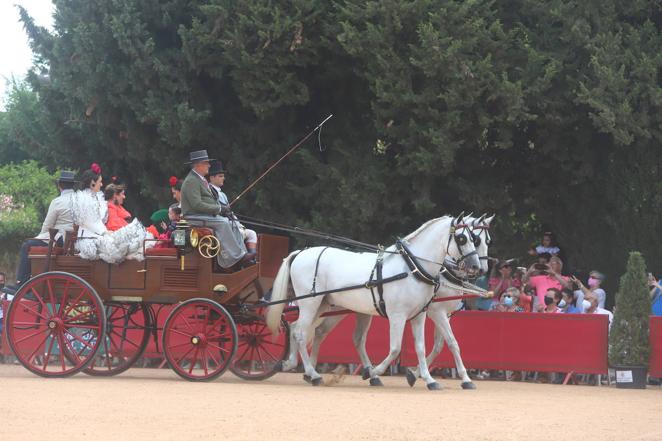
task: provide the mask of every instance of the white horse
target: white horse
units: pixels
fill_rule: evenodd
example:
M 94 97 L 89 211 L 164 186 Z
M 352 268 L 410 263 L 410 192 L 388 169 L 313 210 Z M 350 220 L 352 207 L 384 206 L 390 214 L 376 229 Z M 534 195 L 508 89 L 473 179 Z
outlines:
M 462 300 L 457 300 L 433 302 L 428 306 L 427 314 L 435 324 L 435 337 L 433 349 L 426 359 L 429 366 L 442 350 L 445 340 L 453 356 L 458 374 L 462 379 L 461 385 L 463 389 L 475 389 L 475 385 L 468 375 L 461 358 L 459 346 L 455 338 L 448 318 L 449 314 L 457 310 Z M 468 217 L 463 219 L 464 223 L 470 226 L 471 232 L 471 239 L 474 243 L 480 260 L 482 273 L 488 273 L 488 250 L 491 240 L 488 229 L 494 216 L 488 218 L 484 215 L 479 218 Z M 372 320 L 372 316 L 357 313 L 355 329 L 353 335 L 354 344 L 363 366 L 370 367 L 371 363 L 367 353 L 366 346 L 367 335 Z M 345 317 L 341 315 L 323 317 L 317 324 L 314 335 L 311 356 L 311 362 L 315 367 L 322 342 L 335 327 Z M 283 370 L 288 370 L 289 366 L 296 367 L 297 347 L 293 334 L 290 334 L 290 352 L 287 360 L 283 365 Z M 441 285 L 435 297 L 437 299 L 456 296 L 461 293 L 456 289 Z M 414 385 L 419 374 L 419 368 L 412 370 L 407 369 L 407 380 L 410 386 Z M 374 386 L 382 386 L 381 380 L 377 377 L 370 378 L 370 384 Z M 364 378 L 367 371 L 364 367 Z
M 424 332 L 425 314 L 421 314 L 434 296 L 438 287 L 433 276 L 441 267 L 447 255 L 455 259 L 461 268 L 474 276 L 480 270 L 480 264 L 469 228 L 458 219 L 447 216 L 429 221 L 396 245 L 387 249 L 383 261 L 382 278 L 393 280 L 383 285 L 383 302 L 390 326 L 390 348 L 388 356 L 376 367 L 368 367 L 367 374 L 372 380 L 383 373 L 400 352 L 405 322 L 410 319 L 420 368 L 419 373 L 431 391 L 441 388 L 429 374 L 426 361 Z M 379 253 L 356 253 L 334 248 L 317 247 L 291 253 L 284 261 L 278 273 L 273 286 L 272 301 L 284 301 L 287 297 L 290 278 L 299 309 L 299 318 L 293 326 L 294 339 L 305 368 L 305 374 L 310 377 L 313 385 L 321 385 L 321 377 L 312 365 L 307 346 L 314 322 L 325 312 L 334 307 L 343 308 L 370 316 L 379 314 L 381 304 L 376 293 L 369 289 L 367 281 L 374 280 Z M 278 333 L 284 302 L 268 308 L 266 321 L 272 332 Z M 299 298 L 310 293 L 337 290 L 321 296 Z M 393 279 L 406 274 L 410 277 Z M 364 366 L 370 366 L 369 361 Z

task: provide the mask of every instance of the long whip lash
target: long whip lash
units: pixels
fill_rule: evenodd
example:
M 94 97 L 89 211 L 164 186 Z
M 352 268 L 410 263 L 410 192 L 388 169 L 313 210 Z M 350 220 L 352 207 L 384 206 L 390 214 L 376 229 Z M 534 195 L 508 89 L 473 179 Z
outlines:
M 331 114 L 326 118 L 311 131 L 295 145 L 291 148 L 280 158 L 256 179 L 233 200 L 229 205 L 231 207 L 244 195 L 249 191 L 262 179 L 274 168 L 280 164 L 283 160 L 301 146 L 312 134 L 321 129 L 324 123 L 326 123 L 333 115 Z

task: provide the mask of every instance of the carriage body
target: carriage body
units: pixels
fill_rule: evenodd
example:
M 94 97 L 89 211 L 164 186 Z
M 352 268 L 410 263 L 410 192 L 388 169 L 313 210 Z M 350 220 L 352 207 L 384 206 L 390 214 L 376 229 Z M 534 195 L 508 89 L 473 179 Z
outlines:
M 127 260 L 119 264 L 112 264 L 99 260 L 85 260 L 72 252 L 74 247 L 32 247 L 29 254 L 33 277 L 17 293 L 7 312 L 7 339 L 12 350 L 22 364 L 34 373 L 47 377 L 63 377 L 82 371 L 92 375 L 114 375 L 125 371 L 141 357 L 150 342 L 180 376 L 193 381 L 210 380 L 219 376 L 228 368 L 242 378 L 257 380 L 272 376 L 287 350 L 287 332 L 277 342 L 270 339 L 258 302 L 271 287 L 283 258 L 288 254 L 289 238 L 261 233 L 258 237 L 258 251 L 256 264 L 232 271 L 224 270 L 217 266 L 214 258 L 203 257 L 195 248 L 183 253 L 176 248 L 146 248 L 144 261 Z M 164 310 L 167 315 L 165 325 L 160 315 Z
M 266 291 L 270 289 L 281 262 L 288 252 L 289 242 L 287 237 L 265 234 L 261 234 L 258 239 L 259 246 L 257 264 L 232 272 L 222 272 L 216 268 L 213 259 L 207 259 L 194 252 L 185 255 L 183 269 L 176 248 L 146 248 L 144 261 L 127 260 L 119 264 L 112 264 L 99 260 L 85 260 L 75 255 L 65 255 L 63 249 L 54 247 L 49 259 L 47 247 L 33 247 L 30 252 L 30 257 L 33 275 L 41 274 L 47 271 L 60 271 L 77 275 L 92 285 L 99 296 L 104 301 L 172 304 L 195 298 L 210 298 L 224 305 L 238 302 L 253 303 L 258 301 Z M 214 286 L 223 285 L 227 288 L 227 292 L 214 292 Z

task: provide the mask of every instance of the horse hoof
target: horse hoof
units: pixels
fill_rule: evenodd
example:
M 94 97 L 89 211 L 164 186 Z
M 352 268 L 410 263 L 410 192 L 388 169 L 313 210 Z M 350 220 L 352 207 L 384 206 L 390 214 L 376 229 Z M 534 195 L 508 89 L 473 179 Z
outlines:
M 314 386 L 319 386 L 323 384 L 323 380 L 322 377 L 317 377 L 319 378 L 311 379 L 311 385 Z
M 415 374 L 409 369 L 407 369 L 406 372 L 406 378 L 408 383 L 410 387 L 413 387 L 417 380 L 417 378 Z
M 432 383 L 427 384 L 427 388 L 430 390 L 441 390 L 442 388 L 440 384 L 436 382 L 432 382 Z
M 462 389 L 469 390 L 474 390 L 476 389 L 476 385 L 472 382 L 468 381 L 470 382 L 463 382 L 461 385 Z
M 311 383 L 312 381 L 311 377 L 309 375 L 305 375 L 304 373 L 303 378 L 303 380 L 308 383 Z
M 362 379 L 365 380 L 369 379 L 371 377 L 370 372 L 370 366 L 366 367 L 364 367 L 362 371 Z
M 383 384 L 381 380 L 379 378 L 375 377 L 376 378 L 370 378 L 370 386 L 383 386 Z

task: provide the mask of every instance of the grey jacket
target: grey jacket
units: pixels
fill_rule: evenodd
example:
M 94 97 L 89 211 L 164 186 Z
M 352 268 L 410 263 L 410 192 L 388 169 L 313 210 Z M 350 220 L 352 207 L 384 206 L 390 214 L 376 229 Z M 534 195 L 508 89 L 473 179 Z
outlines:
M 211 192 L 209 188 L 205 186 L 203 181 L 198 174 L 191 170 L 182 184 L 181 197 L 182 216 L 193 215 L 218 215 L 221 209 L 220 205 Z

